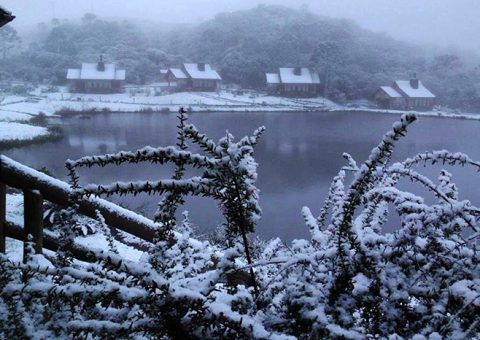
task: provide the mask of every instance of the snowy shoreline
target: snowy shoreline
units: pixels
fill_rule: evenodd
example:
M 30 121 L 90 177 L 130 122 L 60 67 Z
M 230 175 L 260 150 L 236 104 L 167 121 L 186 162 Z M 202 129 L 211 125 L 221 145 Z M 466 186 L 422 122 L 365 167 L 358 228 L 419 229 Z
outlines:
M 156 95 L 126 93 L 114 94 L 82 94 L 63 92 L 67 89 L 52 93 L 42 93 L 39 89 L 27 96 L 8 96 L 0 100 L 0 121 L 26 121 L 33 116 L 43 113 L 48 116 L 52 116 L 67 112 L 82 114 L 97 113 L 109 113 L 176 112 L 179 107 L 189 108 L 194 112 L 289 112 L 293 111 L 304 112 L 336 112 L 341 111 L 382 113 L 391 114 L 401 114 L 406 112 L 401 110 L 388 110 L 359 106 L 354 108 L 337 104 L 327 99 L 321 97 L 313 98 L 292 98 L 273 96 L 250 91 L 239 94 L 223 91 L 217 93 L 201 92 L 184 92 Z M 436 111 L 409 111 L 420 116 L 425 116 L 480 120 L 480 115 L 469 113 L 455 113 Z
M 0 147 L 11 147 L 44 141 L 53 136 L 50 130 L 43 127 L 35 126 L 29 124 L 30 119 L 41 114 L 51 117 L 96 114 L 103 113 L 169 113 L 176 112 L 179 107 L 184 107 L 190 111 L 199 113 L 208 112 L 236 112 L 240 113 L 269 112 L 273 113 L 292 112 L 368 112 L 383 114 L 401 115 L 406 111 L 394 110 L 385 110 L 360 106 L 354 108 L 337 104 L 325 98 L 290 98 L 267 95 L 251 91 L 244 91 L 241 95 L 225 91 L 216 93 L 198 92 L 185 92 L 157 95 L 127 93 L 115 94 L 86 94 L 68 93 L 62 88 L 60 92 L 48 93 L 41 93 L 41 87 L 34 92 L 24 96 L 7 96 L 0 99 Z M 456 119 L 480 120 L 480 115 L 467 113 L 455 113 L 436 111 L 421 112 L 417 111 L 409 111 L 419 116 Z
M 0 150 L 8 149 L 16 147 L 20 147 L 32 144 L 38 144 L 54 140 L 60 137 L 61 133 L 55 129 L 16 122 L 4 122 L 0 121 Z
M 331 110 L 330 112 L 340 111 L 345 112 L 369 112 L 373 113 L 384 114 L 401 115 L 407 112 L 412 113 L 418 116 L 428 117 L 443 118 L 457 119 L 472 120 L 480 120 L 480 114 L 470 113 L 451 113 L 439 111 L 412 111 L 390 110 L 375 109 L 363 108 L 354 108 L 356 109 L 348 108 L 337 110 Z

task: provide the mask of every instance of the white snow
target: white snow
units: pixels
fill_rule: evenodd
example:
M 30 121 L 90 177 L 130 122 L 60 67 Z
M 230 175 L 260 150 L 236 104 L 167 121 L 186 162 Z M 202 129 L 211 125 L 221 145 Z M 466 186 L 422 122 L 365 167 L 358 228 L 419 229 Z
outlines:
M 115 64 L 109 63 L 105 63 L 105 70 L 100 72 L 97 68 L 98 63 L 82 63 L 81 69 L 68 69 L 67 74 L 67 79 L 72 80 L 78 79 L 91 80 L 125 80 L 125 70 L 117 70 Z
M 412 87 L 410 81 L 408 80 L 399 80 L 395 81 L 395 83 L 401 91 L 403 91 L 408 97 L 413 98 L 435 98 L 435 95 L 428 90 L 422 83 L 419 79 L 418 82 L 418 88 L 416 88 Z
M 35 93 L 36 97 L 7 96 L 0 103 L 0 121 L 25 120 L 34 115 L 43 113 L 50 116 L 63 109 L 79 111 L 100 111 L 105 109 L 112 112 L 138 112 L 146 109 L 157 111 L 168 109 L 172 112 L 176 112 L 180 106 L 189 107 L 195 112 L 257 112 L 310 111 L 365 111 L 386 114 L 403 114 L 406 110 L 389 110 L 374 108 L 369 108 L 363 105 L 356 107 L 348 107 L 337 104 L 323 97 L 309 98 L 290 98 L 268 95 L 253 91 L 246 91 L 242 94 L 235 94 L 225 90 L 217 92 L 179 92 L 167 94 L 153 95 L 151 86 L 128 86 L 125 93 L 113 94 L 84 94 L 63 92 L 47 93 Z M 480 115 L 473 113 L 462 113 L 436 109 L 432 111 L 408 111 L 421 116 L 425 116 L 480 120 Z M 146 91 L 146 93 L 133 94 L 134 90 Z
M 279 73 L 280 79 L 282 83 L 297 84 L 320 84 L 319 76 L 317 72 L 309 69 L 309 68 L 302 67 L 300 70 L 300 74 L 298 75 L 295 74 L 295 68 L 280 68 Z
M 32 116 L 32 115 L 25 113 L 15 112 L 17 111 L 4 110 L 0 109 L 0 121 L 11 121 L 9 122 L 16 121 L 26 121 L 33 117 Z
M 70 80 L 81 79 L 81 69 L 71 69 L 71 68 L 67 70 L 67 79 Z
M 187 76 L 181 69 L 177 68 L 171 68 L 170 70 L 175 77 L 175 78 L 180 79 L 185 79 L 189 78 Z
M 99 233 L 95 233 L 87 236 L 77 237 L 75 241 L 79 244 L 84 246 L 89 249 L 97 249 L 101 250 L 108 251 L 108 242 L 106 238 L 103 234 Z M 126 259 L 131 261 L 138 262 L 142 256 L 143 252 L 133 248 L 115 240 L 114 239 L 114 243 L 117 249 L 118 249 L 119 255 Z
M 268 84 L 278 84 L 280 83 L 280 79 L 278 74 L 276 73 L 266 73 L 266 80 Z
M 388 95 L 393 98 L 402 98 L 402 95 L 395 90 L 395 89 L 390 86 L 381 86 L 380 88 Z
M 367 278 L 364 274 L 360 273 L 359 273 L 352 279 L 353 283 L 353 289 L 352 293 L 355 295 L 360 295 L 365 293 L 368 292 L 371 282 L 371 280 Z
M 48 130 L 44 127 L 34 126 L 26 124 L 11 122 L 0 122 L 0 141 L 21 140 L 31 140 L 35 138 L 41 136 L 45 136 L 49 134 Z
M 23 227 L 24 222 L 23 203 L 23 194 L 7 194 L 7 203 L 6 210 L 7 214 L 6 219 L 10 222 Z M 75 239 L 76 243 L 84 246 L 90 249 L 108 250 L 108 243 L 105 235 L 98 233 L 88 235 L 86 236 L 80 236 Z M 6 238 L 6 251 L 9 258 L 15 261 L 21 261 L 23 252 L 23 242 L 9 238 Z M 114 242 L 121 256 L 130 261 L 138 262 L 143 254 L 143 252 L 133 248 L 115 240 Z
M 221 78 L 219 74 L 215 70 L 211 68 L 210 64 L 204 64 L 204 70 L 200 70 L 199 65 L 200 64 L 194 63 L 186 63 L 185 62 L 184 67 L 189 76 L 193 79 L 206 79 L 221 80 Z
M 136 112 L 148 109 L 159 111 L 167 107 L 171 111 L 176 112 L 180 106 L 189 107 L 195 112 L 206 111 L 238 111 L 242 112 L 249 111 L 324 111 L 341 108 L 342 107 L 322 97 L 295 99 L 267 95 L 256 92 L 245 92 L 241 96 L 227 91 L 211 92 L 179 92 L 159 95 L 133 94 L 134 89 L 129 87 L 125 93 L 111 94 L 104 94 L 54 93 L 43 94 L 43 98 L 35 102 L 30 102 L 28 97 L 20 97 L 10 104 L 0 105 L 0 110 L 29 115 L 35 115 L 42 112 L 49 116 L 63 109 L 79 111 L 87 111 L 108 109 L 113 112 Z M 136 88 L 143 90 L 150 90 L 149 86 Z

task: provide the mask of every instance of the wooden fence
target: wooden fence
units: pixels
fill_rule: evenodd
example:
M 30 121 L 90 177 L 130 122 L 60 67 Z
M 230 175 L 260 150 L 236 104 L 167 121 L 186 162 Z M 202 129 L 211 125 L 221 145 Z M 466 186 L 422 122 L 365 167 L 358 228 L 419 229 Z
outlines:
M 69 202 L 70 186 L 66 183 L 21 164 L 5 156 L 0 155 L 0 252 L 5 253 L 5 238 L 10 237 L 25 242 L 32 236 L 36 253 L 41 253 L 44 248 L 54 251 L 58 250 L 59 240 L 50 234 L 43 233 L 43 202 L 46 200 L 64 207 L 68 206 Z M 96 210 L 100 211 L 104 218 L 107 225 L 115 229 L 123 231 L 149 243 L 153 242 L 156 226 L 154 222 L 129 210 L 102 199 L 92 197 L 79 200 L 78 213 L 96 219 Z M 7 220 L 7 187 L 23 190 L 24 202 L 24 227 L 15 224 Z M 88 249 L 75 244 L 72 254 L 80 260 L 88 260 Z

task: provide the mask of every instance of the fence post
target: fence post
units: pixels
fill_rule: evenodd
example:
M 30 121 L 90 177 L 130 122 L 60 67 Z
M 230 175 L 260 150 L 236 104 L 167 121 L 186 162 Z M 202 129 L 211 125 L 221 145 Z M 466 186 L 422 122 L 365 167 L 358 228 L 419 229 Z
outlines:
M 6 249 L 5 243 L 5 239 L 6 217 L 6 186 L 5 184 L 0 182 L 0 253 L 5 253 Z
M 35 246 L 35 250 L 36 254 L 41 254 L 43 246 L 43 198 L 41 194 L 38 190 L 24 190 L 24 242 L 28 242 L 28 234 L 32 235 Z M 24 248 L 24 255 L 25 253 L 25 246 Z

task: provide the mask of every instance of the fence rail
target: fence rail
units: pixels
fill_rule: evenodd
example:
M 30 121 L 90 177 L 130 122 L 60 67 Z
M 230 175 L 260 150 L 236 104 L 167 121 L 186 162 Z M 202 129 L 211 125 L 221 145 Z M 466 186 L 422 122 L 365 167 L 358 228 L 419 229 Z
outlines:
M 30 234 L 33 238 L 36 253 L 41 253 L 43 248 L 55 251 L 58 249 L 58 240 L 51 236 L 45 234 L 43 230 L 43 201 L 46 200 L 64 207 L 69 205 L 70 186 L 66 183 L 17 162 L 3 155 L 0 155 L 0 252 L 5 253 L 5 238 L 9 237 L 26 242 Z M 151 220 L 103 199 L 92 197 L 80 199 L 78 213 L 95 219 L 97 209 L 102 214 L 107 225 L 137 237 L 152 244 L 154 238 L 157 225 Z M 7 186 L 22 190 L 24 197 L 24 228 L 7 221 Z M 88 249 L 77 247 L 71 251 L 78 259 L 87 260 Z

